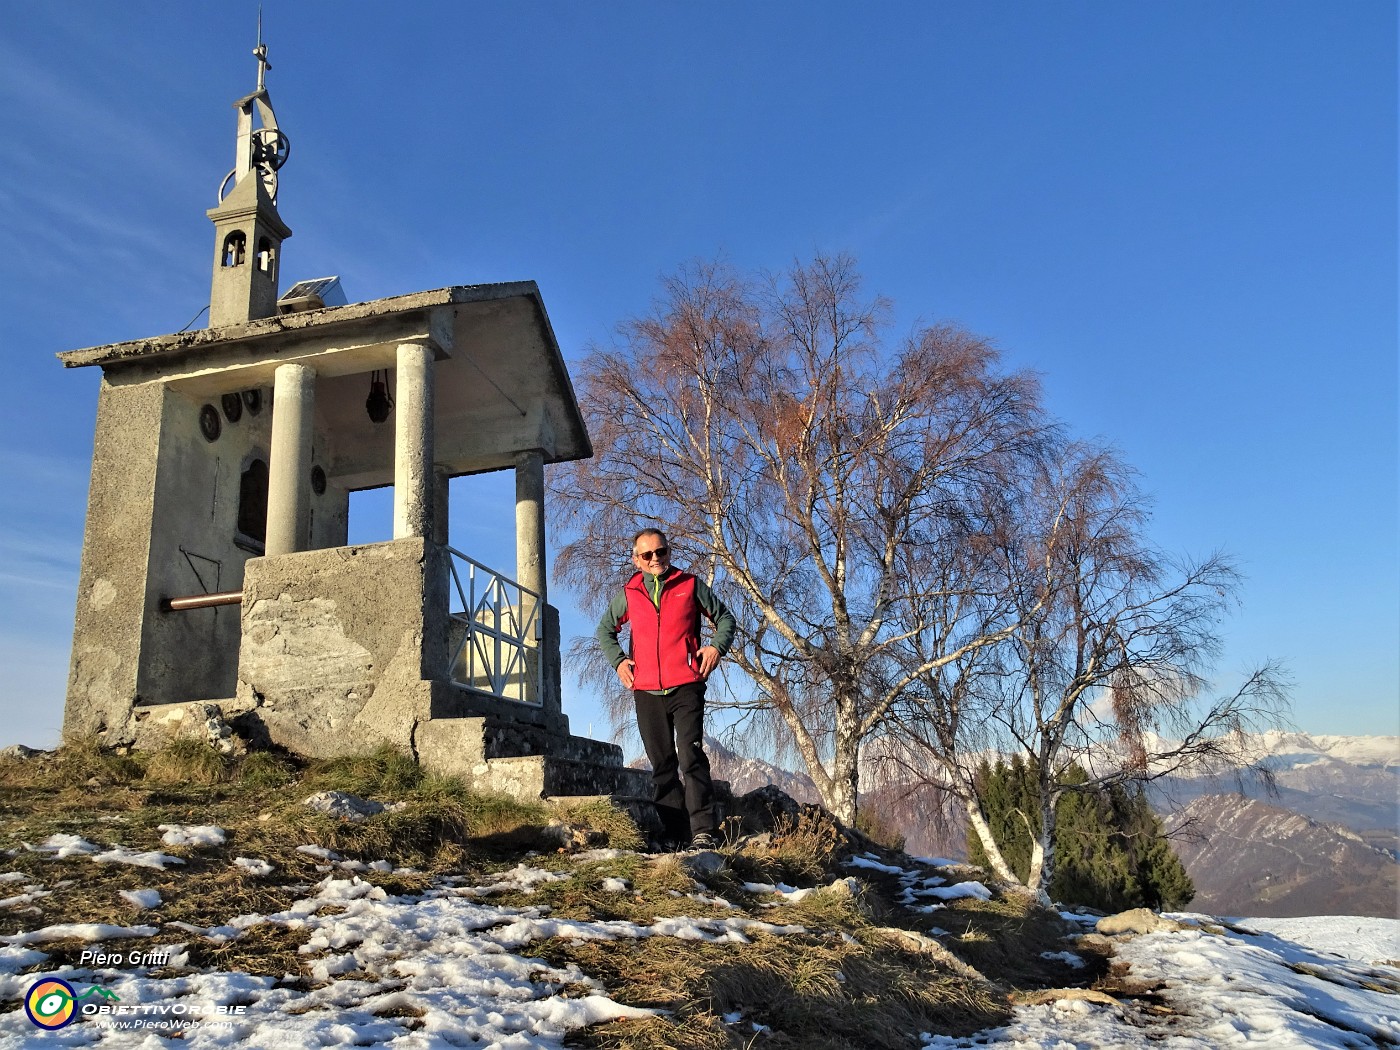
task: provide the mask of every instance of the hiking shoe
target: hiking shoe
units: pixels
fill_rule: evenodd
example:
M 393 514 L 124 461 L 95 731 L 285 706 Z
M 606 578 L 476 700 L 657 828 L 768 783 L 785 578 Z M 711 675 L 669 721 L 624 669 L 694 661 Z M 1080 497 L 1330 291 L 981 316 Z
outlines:
M 692 836 L 690 846 L 692 850 L 712 850 L 716 849 L 718 844 L 716 839 L 713 834 L 702 832 Z

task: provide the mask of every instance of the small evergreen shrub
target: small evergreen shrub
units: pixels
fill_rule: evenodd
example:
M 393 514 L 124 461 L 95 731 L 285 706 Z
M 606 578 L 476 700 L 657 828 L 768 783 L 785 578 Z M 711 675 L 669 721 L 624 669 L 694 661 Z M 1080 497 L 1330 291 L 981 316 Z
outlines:
M 1048 893 L 1057 901 L 1113 912 L 1141 906 L 1159 910 L 1179 910 L 1187 905 L 1196 892 L 1187 872 L 1163 833 L 1161 822 L 1151 810 L 1143 784 L 1092 786 L 1084 769 L 1073 765 L 1063 777 L 1068 789 L 1056 804 L 1052 875 Z M 1027 822 L 1038 823 L 1039 803 L 1038 775 L 1034 763 L 1017 754 L 1010 762 L 1000 761 L 994 766 L 984 760 L 977 773 L 978 795 L 994 838 L 1016 877 L 1025 880 L 1030 868 L 1032 841 Z M 988 858 L 974 829 L 969 829 L 967 838 L 969 863 L 985 866 Z

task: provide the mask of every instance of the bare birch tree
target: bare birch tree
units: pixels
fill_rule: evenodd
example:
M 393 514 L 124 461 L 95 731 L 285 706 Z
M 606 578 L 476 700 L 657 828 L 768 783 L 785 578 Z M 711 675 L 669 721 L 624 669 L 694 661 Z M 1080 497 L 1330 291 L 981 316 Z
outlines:
M 1196 562 L 1176 563 L 1151 547 L 1145 537 L 1145 514 L 1129 472 L 1110 453 L 1071 443 L 1046 459 L 1036 481 L 1014 512 L 1003 514 L 985 536 L 992 555 L 983 565 L 1002 576 L 996 587 L 1014 606 L 1015 629 L 996 643 L 922 673 L 891 721 L 897 743 L 885 752 L 958 795 L 998 877 L 1017 882 L 992 834 L 977 797 L 973 765 L 988 752 L 1024 755 L 1039 780 L 1039 811 L 1021 815 L 1032 838 L 1032 858 L 1025 886 L 1042 897 L 1054 874 L 1055 805 L 1067 790 L 1091 790 L 1131 780 L 1142 782 L 1190 767 L 1215 771 L 1244 763 L 1248 733 L 1274 723 L 1287 706 L 1282 674 L 1275 664 L 1257 668 L 1225 696 L 1211 698 L 1210 673 L 1220 650 L 1219 619 L 1233 602 L 1239 575 L 1220 554 Z M 905 661 L 926 664 L 927 649 L 915 634 Z M 1087 770 L 1087 781 L 1069 770 Z
M 737 685 L 732 703 L 779 719 L 829 809 L 847 823 L 855 819 L 863 745 L 883 725 L 907 687 L 931 671 L 1009 637 L 1024 614 L 1006 594 L 989 591 L 976 522 L 1005 490 L 1014 489 L 1048 434 L 1032 376 L 999 372 L 991 345 L 953 326 L 922 327 L 894 348 L 885 346 L 887 303 L 863 296 L 852 259 L 820 256 L 773 279 L 748 279 L 719 264 L 696 265 L 669 279 L 651 314 L 623 324 L 617 345 L 594 349 L 575 372 L 596 455 L 557 470 L 550 483 L 566 537 L 555 570 L 593 612 L 624 582 L 628 541 L 639 526 L 655 525 L 665 531 L 690 569 L 708 576 L 740 618 L 740 636 L 729 657 L 753 685 Z M 932 631 L 919 617 L 936 606 L 938 647 L 914 664 L 902 661 L 909 637 Z

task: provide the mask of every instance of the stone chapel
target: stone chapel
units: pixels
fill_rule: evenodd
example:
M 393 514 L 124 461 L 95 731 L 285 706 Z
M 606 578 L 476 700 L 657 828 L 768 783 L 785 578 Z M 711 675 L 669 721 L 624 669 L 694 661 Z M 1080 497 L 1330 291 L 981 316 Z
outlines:
M 450 287 L 350 304 L 334 277 L 302 282 L 279 295 L 284 243 L 293 233 L 278 211 L 278 181 L 291 149 L 266 89 L 267 48 L 259 42 L 256 90 L 237 101 L 235 164 L 207 215 L 214 229 L 208 328 L 60 353 L 62 365 L 103 370 L 63 732 L 141 747 L 214 716 L 241 735 L 309 756 L 341 755 L 388 742 L 435 769 L 463 776 L 479 787 L 530 796 L 645 792 L 646 775 L 622 767 L 617 746 L 572 736 L 561 708 L 559 617 L 548 603 L 544 465 L 591 456 L 590 440 L 539 290 L 532 281 Z M 516 565 L 488 567 L 449 545 L 447 488 L 452 477 L 499 469 L 515 472 Z M 385 543 L 347 546 L 349 493 L 382 486 L 393 488 L 393 538 Z

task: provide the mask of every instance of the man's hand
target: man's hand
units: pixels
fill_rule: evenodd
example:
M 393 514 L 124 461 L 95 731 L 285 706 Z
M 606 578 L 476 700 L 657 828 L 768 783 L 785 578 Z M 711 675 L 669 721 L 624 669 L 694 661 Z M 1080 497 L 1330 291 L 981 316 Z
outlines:
M 615 670 L 619 679 L 624 686 L 630 690 L 633 686 L 635 671 L 635 662 L 629 659 L 625 659 L 618 664 Z
M 699 659 L 699 670 L 702 676 L 707 678 L 717 665 L 720 659 L 720 652 L 713 646 L 707 645 L 699 649 L 696 654 Z

